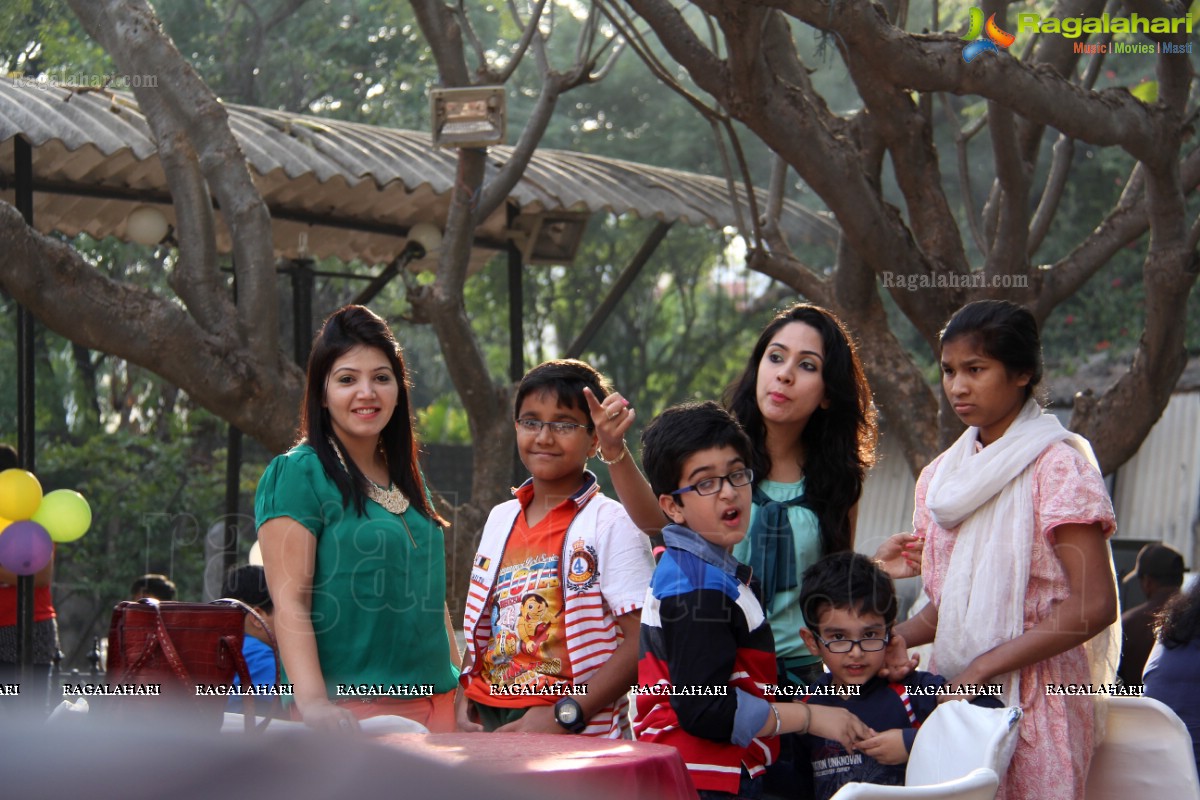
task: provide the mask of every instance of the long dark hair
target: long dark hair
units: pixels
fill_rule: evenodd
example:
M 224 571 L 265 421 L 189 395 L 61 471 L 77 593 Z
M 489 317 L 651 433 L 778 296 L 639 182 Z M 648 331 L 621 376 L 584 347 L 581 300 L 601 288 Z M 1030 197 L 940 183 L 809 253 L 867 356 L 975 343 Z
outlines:
M 819 520 L 822 552 L 826 554 L 851 549 L 850 511 L 860 498 L 867 469 L 874 463 L 877 437 L 876 415 L 869 386 L 857 353 L 857 347 L 839 318 L 821 307 L 800 303 L 777 314 L 762 332 L 740 377 L 725 392 L 725 403 L 749 435 L 752 446 L 751 461 L 757 484 L 769 474 L 772 464 L 766 445 L 766 428 L 758 403 L 756 390 L 759 366 L 766 350 L 780 328 L 795 322 L 807 324 L 821 335 L 824 352 L 822 372 L 829 408 L 816 408 L 799 437 L 805 452 L 806 493 Z
M 1025 389 L 1026 400 L 1033 395 L 1043 375 L 1042 351 L 1037 323 L 1032 313 L 1024 307 L 1006 300 L 982 300 L 968 303 L 954 313 L 939 335 L 939 350 L 952 340 L 969 337 L 983 353 L 1003 364 L 1010 378 L 1023 373 L 1031 374 L 1030 380 Z
M 359 514 L 365 514 L 367 479 L 351 458 L 346 457 L 346 470 L 342 467 L 329 439 L 334 439 L 345 454 L 345 447 L 334 432 L 324 400 L 328 377 L 336 361 L 353 348 L 361 345 L 379 350 L 386 356 L 394 372 L 398 390 L 397 406 L 379 437 L 386 459 L 390 480 L 407 496 L 413 507 L 438 524 L 447 524 L 432 507 L 418 464 L 418 441 L 414 431 L 409 400 L 410 386 L 400 347 L 386 322 L 367 308 L 359 305 L 348 305 L 336 311 L 325 320 L 314 341 L 307 365 L 305 390 L 301 408 L 299 436 L 314 449 L 323 467 L 340 491 L 347 507 L 352 501 Z
M 1166 604 L 1157 617 L 1158 636 L 1166 648 L 1171 649 L 1183 646 L 1200 637 L 1200 580 L 1194 580 L 1188 590 L 1175 594 Z

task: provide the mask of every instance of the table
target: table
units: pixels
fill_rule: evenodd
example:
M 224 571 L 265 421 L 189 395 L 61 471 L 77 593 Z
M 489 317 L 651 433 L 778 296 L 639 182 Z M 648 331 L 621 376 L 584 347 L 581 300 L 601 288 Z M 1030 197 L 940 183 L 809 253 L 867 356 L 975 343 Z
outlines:
M 678 750 L 671 747 L 652 743 L 567 735 L 511 733 L 447 733 L 443 734 L 389 734 L 376 738 L 377 742 L 418 757 L 429 758 L 447 766 L 466 769 L 491 778 L 499 785 L 521 787 L 521 792 L 532 797 L 602 797 L 623 800 L 696 800 L 696 792 Z

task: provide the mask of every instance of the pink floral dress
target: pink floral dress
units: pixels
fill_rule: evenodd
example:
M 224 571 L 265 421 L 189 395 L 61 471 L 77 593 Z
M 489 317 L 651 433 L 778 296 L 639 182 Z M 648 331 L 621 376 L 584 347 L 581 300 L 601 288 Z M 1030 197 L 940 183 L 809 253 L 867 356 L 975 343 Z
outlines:
M 1020 705 L 1024 712 L 1018 745 L 997 797 L 1002 800 L 1082 800 L 1093 747 L 1093 701 L 1087 697 L 1046 694 L 1046 684 L 1090 684 L 1088 663 L 1083 646 L 1079 646 L 1020 670 Z M 1053 606 L 1068 596 L 1068 582 L 1063 566 L 1055 552 L 1054 527 L 1066 524 L 1100 524 L 1106 539 L 1116 531 L 1113 508 L 1101 475 L 1077 450 L 1062 442 L 1049 446 L 1035 461 L 1033 479 L 1035 526 L 1029 581 L 1024 600 L 1024 627 L 1026 631 L 1048 616 Z M 920 476 L 916 489 L 914 532 L 926 537 L 922 568 L 926 592 L 936 607 L 941 605 L 941 591 L 956 540 L 956 531 L 949 532 L 934 523 L 925 502 L 930 480 L 941 460 L 940 455 Z

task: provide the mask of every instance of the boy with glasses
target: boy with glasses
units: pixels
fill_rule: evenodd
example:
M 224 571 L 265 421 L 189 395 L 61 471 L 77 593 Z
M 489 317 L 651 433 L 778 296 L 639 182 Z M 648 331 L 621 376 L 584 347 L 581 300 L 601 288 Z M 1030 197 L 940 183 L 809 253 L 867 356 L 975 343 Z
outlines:
M 919 727 L 944 698 L 946 679 L 921 670 L 910 672 L 901 684 L 879 677 L 898 607 L 892 579 L 865 555 L 845 551 L 822 558 L 804 571 L 799 602 L 807 627 L 799 631 L 810 650 L 821 657 L 828 672 L 809 686 L 801 701 L 809 705 L 839 707 L 852 712 L 879 733 L 857 742 L 857 752 L 848 752 L 840 742 L 810 734 L 799 738 L 806 757 L 797 758 L 799 780 L 805 781 L 805 766 L 811 766 L 815 799 L 827 800 L 849 781 L 903 786 L 909 752 Z M 971 701 L 983 706 L 1001 707 L 997 697 L 983 696 Z
M 761 796 L 764 771 L 778 752 L 776 738 L 780 733 L 814 731 L 850 746 L 873 733 L 847 710 L 768 702 L 764 689 L 776 681 L 775 643 L 747 567 L 735 559 L 729 550 L 747 534 L 753 473 L 747 466 L 751 444 L 736 419 L 714 402 L 671 407 L 652 422 L 642 436 L 644 469 L 664 515 L 672 522 L 662 530 L 666 549 L 655 571 L 643 605 L 635 730 L 638 739 L 675 746 L 681 753 L 701 799 Z
M 459 729 L 470 731 L 577 733 L 612 738 L 631 738 L 627 692 L 636 674 L 640 612 L 653 565 L 648 538 L 635 526 L 619 503 L 602 495 L 586 461 L 598 450 L 598 439 L 590 418 L 584 387 L 601 400 L 611 390 L 603 376 L 583 361 L 564 360 L 545 362 L 526 373 L 517 389 L 514 407 L 518 452 L 531 477 L 513 492 L 515 498 L 494 508 L 486 523 L 471 572 L 463 626 L 467 645 L 456 708 Z

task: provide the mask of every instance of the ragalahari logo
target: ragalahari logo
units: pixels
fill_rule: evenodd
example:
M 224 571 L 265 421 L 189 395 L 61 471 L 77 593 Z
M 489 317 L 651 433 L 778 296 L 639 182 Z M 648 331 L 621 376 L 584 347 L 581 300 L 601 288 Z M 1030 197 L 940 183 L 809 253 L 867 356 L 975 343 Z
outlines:
M 999 28 L 995 21 L 995 13 L 988 17 L 985 25 L 983 12 L 979 7 L 970 8 L 969 31 L 962 39 L 971 42 L 963 48 L 962 55 L 965 62 L 969 63 L 981 53 L 989 51 L 998 53 L 1001 48 L 1007 49 L 1015 40 L 1015 36 Z

